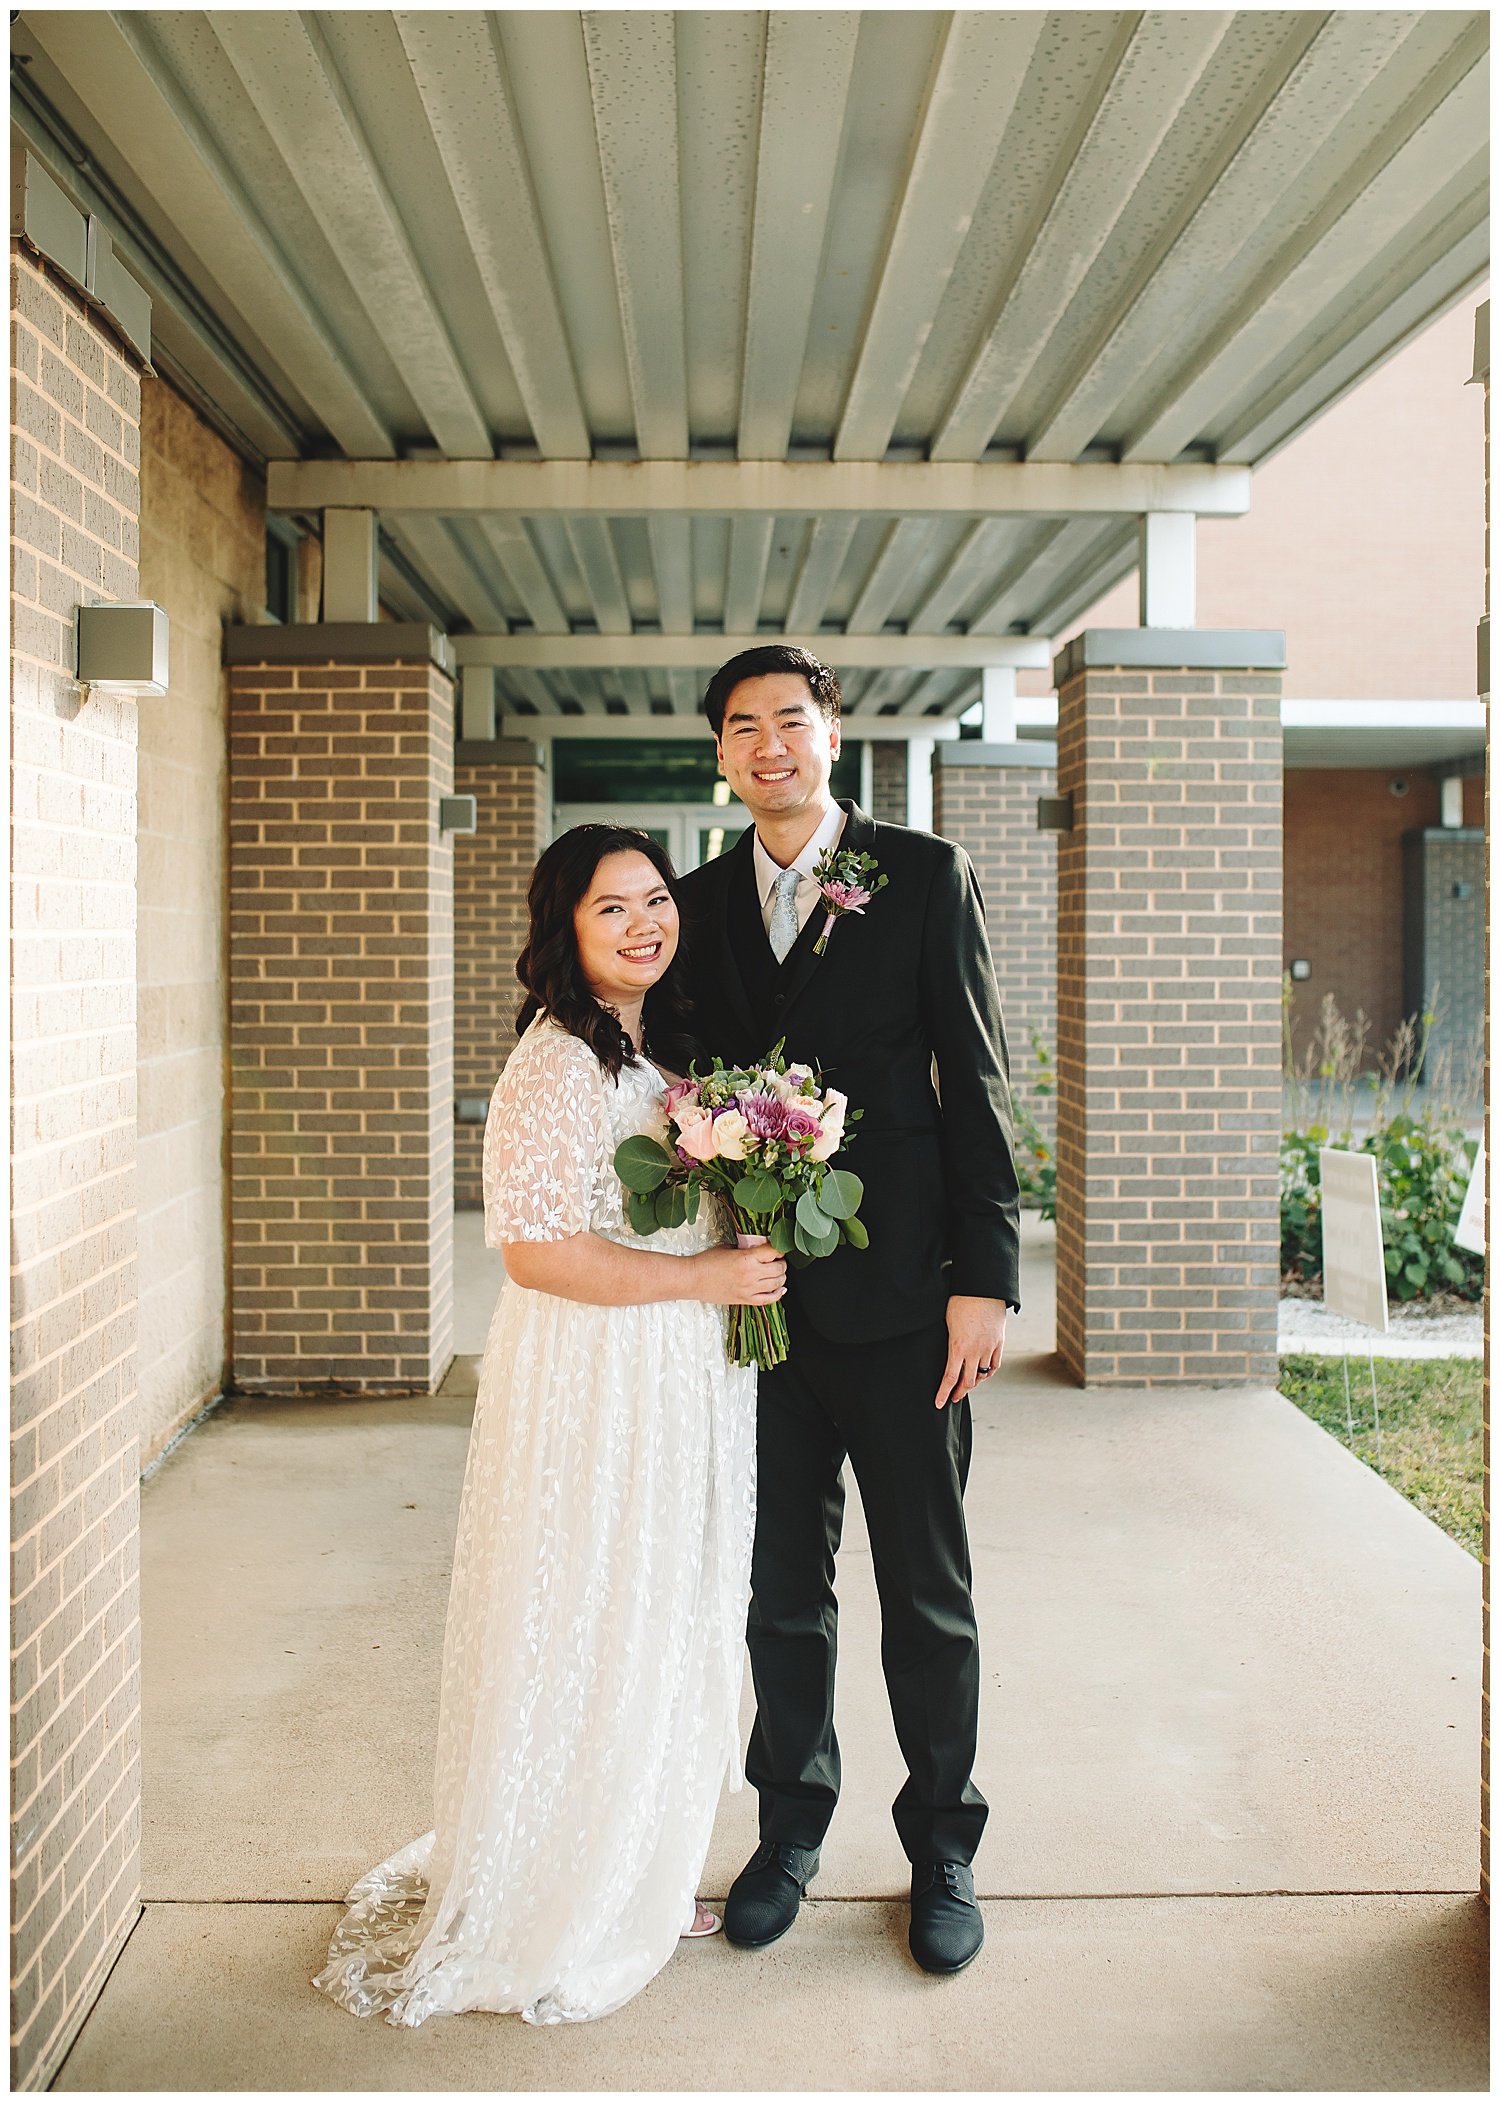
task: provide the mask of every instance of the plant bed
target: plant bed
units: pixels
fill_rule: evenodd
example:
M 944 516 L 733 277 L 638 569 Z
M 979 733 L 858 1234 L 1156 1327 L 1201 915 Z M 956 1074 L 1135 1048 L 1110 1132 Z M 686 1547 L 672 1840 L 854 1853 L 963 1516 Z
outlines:
M 1481 1554 L 1483 1481 L 1482 1366 L 1464 1358 L 1374 1360 L 1380 1420 L 1380 1449 L 1377 1457 L 1369 1358 L 1349 1355 L 1349 1387 L 1355 1430 L 1351 1439 L 1347 1420 L 1343 1358 L 1298 1354 L 1281 1358 L 1278 1389 L 1474 1556 Z

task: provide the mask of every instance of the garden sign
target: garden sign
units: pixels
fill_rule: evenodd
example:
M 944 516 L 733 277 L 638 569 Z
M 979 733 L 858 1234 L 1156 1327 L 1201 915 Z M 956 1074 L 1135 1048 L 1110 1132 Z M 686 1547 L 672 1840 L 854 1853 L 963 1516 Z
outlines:
M 1323 1252 L 1324 1304 L 1330 1310 L 1385 1333 L 1389 1324 L 1376 1159 L 1370 1154 L 1323 1147 L 1319 1152 Z

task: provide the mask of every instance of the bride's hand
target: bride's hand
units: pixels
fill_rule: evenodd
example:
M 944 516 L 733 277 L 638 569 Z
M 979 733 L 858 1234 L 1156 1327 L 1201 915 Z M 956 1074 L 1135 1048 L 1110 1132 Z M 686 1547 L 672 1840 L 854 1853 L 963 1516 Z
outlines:
M 695 1296 L 705 1302 L 722 1305 L 759 1305 L 777 1302 L 785 1295 L 787 1266 L 784 1258 L 768 1245 L 740 1248 L 732 1246 L 715 1247 L 690 1258 L 694 1271 Z

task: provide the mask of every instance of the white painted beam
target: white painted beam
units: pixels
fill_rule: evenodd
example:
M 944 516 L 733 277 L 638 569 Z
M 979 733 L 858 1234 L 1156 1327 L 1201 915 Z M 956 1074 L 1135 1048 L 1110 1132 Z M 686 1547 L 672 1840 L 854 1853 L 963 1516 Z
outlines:
M 1449 18 L 1465 22 L 1464 33 L 1420 91 L 1430 110 L 1416 128 L 1398 132 L 1393 151 L 1382 142 L 1374 170 L 1346 178 L 1335 211 L 1331 197 L 1299 240 L 1287 243 L 1274 275 L 1246 283 L 1237 302 L 1195 352 L 1187 371 L 1163 364 L 1158 398 L 1142 415 L 1123 448 L 1126 463 L 1174 456 L 1223 416 L 1226 404 L 1275 386 L 1281 361 L 1296 354 L 1310 334 L 1332 333 L 1363 272 L 1387 262 L 1429 210 L 1440 219 L 1458 202 L 1444 192 L 1469 167 L 1488 120 L 1487 20 L 1480 14 Z
M 1328 150 L 1328 143 L 1420 22 L 1415 12 L 1337 10 L 1291 16 L 1289 66 L 1283 77 L 1271 82 L 1256 122 L 1233 130 L 1220 154 L 1202 160 L 1189 193 L 1177 202 L 1175 228 L 1150 276 L 1125 275 L 1085 352 L 1051 375 L 1052 388 L 1027 447 L 1031 459 L 1075 459 L 1108 423 L 1122 399 L 1159 365 L 1165 345 L 1181 344 L 1187 331 L 1204 326 L 1204 286 L 1225 281 L 1231 259 L 1246 254 L 1278 212 L 1309 161 Z
M 1139 530 L 1139 619 L 1141 627 L 1190 628 L 1196 625 L 1196 602 L 1195 519 L 1191 513 L 1156 513 L 1143 515 Z
M 382 170 L 379 149 L 368 140 L 316 15 L 283 9 L 214 10 L 201 17 L 220 44 L 346 274 L 348 282 L 408 388 L 436 444 L 449 456 L 490 458 L 494 450 L 484 413 L 417 250 Z
M 929 731 L 924 734 L 910 736 L 907 757 L 907 825 L 915 829 L 931 832 L 933 825 L 933 749 L 935 740 Z
M 462 668 L 460 676 L 460 735 L 466 741 L 491 741 L 499 735 L 495 667 L 483 665 L 468 665 Z
M 853 68 L 860 18 L 855 11 L 774 9 L 767 16 L 737 453 L 744 459 L 782 460 L 787 450 L 838 165 L 842 118 Z
M 830 518 L 817 517 L 812 521 L 787 612 L 786 631 L 818 631 L 859 522 L 856 516 L 838 516 Z
M 557 288 L 492 16 L 477 11 L 397 10 L 394 19 L 471 252 L 472 261 L 490 305 L 538 446 L 553 457 L 587 458 L 592 448 Z
M 982 670 L 982 738 L 987 743 L 1012 743 L 1017 737 L 1017 708 L 1016 673 L 1014 667 L 988 666 Z
M 475 633 L 451 637 L 457 663 L 542 669 L 613 670 L 624 668 L 710 671 L 740 652 L 779 639 L 762 634 L 704 634 L 684 636 L 651 633 L 544 636 L 528 633 L 493 634 Z M 980 669 L 990 664 L 1046 669 L 1051 663 L 1051 641 L 1043 636 L 941 635 L 812 635 L 805 642 L 836 669 Z M 788 630 L 786 640 L 798 639 Z
M 1202 516 L 1238 516 L 1249 510 L 1251 471 L 1244 465 L 991 462 L 585 461 L 398 461 L 366 460 L 270 461 L 267 502 L 275 510 L 313 511 L 334 506 L 451 514 L 468 511 L 562 514 L 647 515 L 660 512 L 725 516 L 745 512 L 803 516 L 935 514 L 1052 516 L 1137 515 L 1156 510 L 1190 511 Z
M 163 40 L 201 32 L 170 15 L 148 19 L 141 12 L 42 11 L 26 23 L 86 109 L 103 111 L 106 141 L 139 183 L 157 198 L 191 200 L 198 250 L 213 255 L 216 280 L 241 314 L 255 314 L 263 334 L 276 340 L 284 369 L 292 370 L 303 399 L 345 449 L 392 456 L 395 441 L 329 323 L 326 307 L 303 277 L 209 122 L 200 113 L 175 72 Z
M 680 214 L 676 206 L 679 163 L 675 18 L 671 11 L 641 10 L 630 12 L 588 10 L 581 15 L 598 147 L 639 449 L 647 456 L 680 460 L 688 451 L 684 281 Z
M 378 620 L 378 533 L 376 516 L 372 511 L 356 509 L 328 509 L 323 516 L 322 614 L 323 622 L 366 623 Z
M 1005 132 L 1048 18 L 1045 11 L 997 12 L 982 9 L 952 11 L 940 36 L 915 144 L 834 445 L 835 459 L 883 457 L 997 155 L 1005 152 Z
M 1159 149 L 1232 24 L 1233 11 L 1202 9 L 1117 14 L 1112 68 L 1102 69 L 1095 86 L 1097 100 L 1082 137 L 1066 159 L 1065 171 L 1041 224 L 1025 243 L 1025 256 L 980 342 L 930 449 L 934 460 L 974 458 L 982 454 L 1032 370 L 1060 335 L 1062 320 L 1084 280 L 1130 209 Z
M 667 716 L 558 715 L 554 712 L 522 713 L 511 709 L 505 716 L 499 734 L 525 734 L 540 738 L 636 741 L 643 739 L 688 742 L 711 740 L 711 732 L 696 700 L 690 710 Z M 917 737 L 929 743 L 952 741 L 959 736 L 958 718 L 853 716 L 844 718 L 846 741 L 894 741 L 908 743 Z

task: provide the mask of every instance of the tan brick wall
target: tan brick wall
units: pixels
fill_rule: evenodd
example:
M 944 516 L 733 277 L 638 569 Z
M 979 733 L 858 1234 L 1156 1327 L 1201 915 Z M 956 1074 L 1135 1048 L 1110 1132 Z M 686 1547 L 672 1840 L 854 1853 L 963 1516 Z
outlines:
M 220 640 L 224 622 L 243 622 L 262 608 L 265 582 L 264 481 L 162 380 L 146 380 L 142 389 L 141 590 L 166 608 L 171 624 L 171 686 L 165 697 L 140 701 L 138 955 L 139 1420 L 144 1464 L 220 1389 L 228 1357 L 227 907 L 227 702 Z
M 906 824 L 908 815 L 908 773 L 909 751 L 905 739 L 871 739 L 872 817 L 878 822 Z
M 967 762 L 972 756 L 959 745 L 940 748 L 934 775 L 934 830 L 963 846 L 973 860 L 986 905 L 986 917 L 1006 1025 L 1015 1098 L 1028 1104 L 1045 1134 L 1055 1129 L 1055 1100 L 1033 1092 L 1038 1070 L 1031 1039 L 1035 1029 L 1050 1052 L 1055 1050 L 1056 1022 L 1057 834 L 1037 831 L 1037 797 L 1055 793 L 1053 767 L 1005 767 Z
M 11 869 L 12 949 L 12 1832 L 13 2084 L 38 2089 L 49 2080 L 139 1911 L 139 1763 L 138 1454 L 136 1430 L 135 943 L 136 704 L 74 686 L 74 607 L 137 595 L 139 374 L 76 296 L 25 254 L 13 250 Z
M 1068 1368 L 1087 1385 L 1275 1382 L 1279 1248 L 1281 880 L 1279 678 L 1234 671 L 1123 671 L 1095 668 L 1075 672 L 1060 688 L 1058 791 L 1074 796 L 1074 825 L 1058 846 L 1058 1345 Z
M 522 994 L 514 970 L 526 933 L 526 894 L 535 862 L 547 842 L 550 811 L 547 774 L 540 767 L 461 762 L 456 769 L 456 792 L 476 796 L 477 832 L 457 835 L 454 844 L 455 1093 L 488 1097 L 515 1042 L 513 1019 Z M 455 1203 L 466 1210 L 482 1206 L 482 1124 L 455 1125 Z
M 430 1392 L 452 1362 L 453 864 L 451 835 L 439 834 L 438 798 L 453 789 L 452 682 L 430 664 L 322 664 L 230 670 L 230 938 L 233 1383 L 240 1390 L 306 1394 Z

